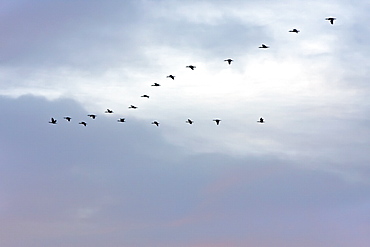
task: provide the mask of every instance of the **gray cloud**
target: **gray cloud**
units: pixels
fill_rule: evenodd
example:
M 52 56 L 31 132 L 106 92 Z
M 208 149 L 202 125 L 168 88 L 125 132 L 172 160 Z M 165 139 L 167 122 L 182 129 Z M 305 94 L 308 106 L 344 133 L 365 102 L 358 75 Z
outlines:
M 117 123 L 115 118 L 100 113 L 96 120 L 88 120 L 84 109 L 73 100 L 65 99 L 51 101 L 30 96 L 15 99 L 1 98 L 1 110 L 4 121 L 1 129 L 2 163 L 1 169 L 2 221 L 7 227 L 2 230 L 2 244 L 6 246 L 53 244 L 60 246 L 99 246 L 105 242 L 108 246 L 125 245 L 148 246 L 169 246 L 177 243 L 181 246 L 199 246 L 220 243 L 242 246 L 252 243 L 268 246 L 274 242 L 277 246 L 312 245 L 325 246 L 337 238 L 337 243 L 347 247 L 353 242 L 362 247 L 368 240 L 366 217 L 369 188 L 368 183 L 343 180 L 334 173 L 293 168 L 292 160 L 286 160 L 273 156 L 263 156 L 257 155 L 241 158 L 213 153 L 197 155 L 167 143 L 160 135 L 160 129 L 133 118 L 123 125 Z M 59 119 L 58 125 L 52 125 L 47 123 L 51 115 Z M 72 122 L 68 123 L 60 118 L 67 113 L 73 117 Z M 81 118 L 89 121 L 86 128 L 77 124 Z

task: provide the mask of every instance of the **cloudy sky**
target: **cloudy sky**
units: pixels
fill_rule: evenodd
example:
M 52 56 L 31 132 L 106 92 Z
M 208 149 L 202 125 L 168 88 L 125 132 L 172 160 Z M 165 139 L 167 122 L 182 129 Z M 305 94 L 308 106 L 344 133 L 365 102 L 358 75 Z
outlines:
M 366 247 L 370 245 L 370 100 L 369 4 L 366 0 L 299 1 L 201 0 L 180 1 L 170 0 L 85 1 L 81 0 L 3 0 L 0 5 L 0 245 L 6 247 L 34 247 L 45 246 L 68 247 L 171 247 L 312 247 Z M 338 18 L 332 26 L 325 18 L 331 16 Z M 54 125 L 49 123 L 51 116 L 59 121 Z M 256 122 L 261 116 L 265 119 L 264 125 Z M 104 114 L 106 108 L 113 109 L 113 114 Z M 294 28 L 300 29 L 299 34 L 288 32 Z M 117 123 L 118 118 L 126 118 L 126 123 Z M 218 127 L 214 121 L 215 117 L 222 120 Z M 224 60 L 229 58 L 234 60 L 230 66 Z M 155 120 L 161 123 L 158 128 L 151 123 Z M 269 49 L 258 49 L 263 42 Z M 95 121 L 86 114 L 97 114 Z M 71 116 L 71 123 L 64 120 L 64 116 Z M 189 118 L 195 122 L 191 125 L 184 122 Z M 136 105 L 139 109 L 129 109 L 130 104 Z M 193 72 L 186 65 L 196 65 Z M 150 95 L 150 99 L 139 97 L 144 94 Z M 80 125 L 81 120 L 87 122 L 87 127 Z M 171 74 L 175 76 L 175 80 L 165 77 Z M 161 87 L 152 87 L 152 83 L 159 83 Z

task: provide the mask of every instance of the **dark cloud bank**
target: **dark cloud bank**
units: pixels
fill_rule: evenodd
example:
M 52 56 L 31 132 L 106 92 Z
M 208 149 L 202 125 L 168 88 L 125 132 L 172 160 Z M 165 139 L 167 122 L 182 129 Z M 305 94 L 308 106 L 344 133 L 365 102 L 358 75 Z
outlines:
M 31 96 L 24 96 L 16 99 L 0 97 L 1 122 L 0 137 L 1 156 L 0 175 L 0 215 L 1 219 L 0 244 L 7 247 L 24 246 L 166 246 L 339 246 L 366 246 L 369 241 L 369 199 L 370 187 L 367 182 L 345 180 L 333 173 L 296 168 L 292 161 L 270 156 L 235 157 L 217 154 L 196 154 L 167 143 L 161 136 L 161 129 L 140 120 L 131 119 L 122 124 L 116 122 L 116 116 L 107 116 L 102 113 L 94 120 L 88 119 L 86 111 L 77 103 L 68 99 L 53 101 Z M 48 124 L 50 117 L 58 118 L 58 125 Z M 61 118 L 67 114 L 73 118 L 70 124 Z M 89 121 L 87 128 L 76 123 L 81 120 Z

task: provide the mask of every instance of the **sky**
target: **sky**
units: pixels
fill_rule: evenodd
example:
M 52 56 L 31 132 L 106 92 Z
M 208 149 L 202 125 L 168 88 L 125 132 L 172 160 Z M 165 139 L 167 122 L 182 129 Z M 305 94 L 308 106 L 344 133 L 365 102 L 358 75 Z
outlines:
M 369 71 L 370 5 L 364 0 L 299 1 L 199 0 L 180 1 L 170 0 L 87 1 L 79 0 L 3 0 L 0 5 L 0 245 L 6 247 L 98 247 L 102 246 L 155 247 L 312 247 L 366 247 L 370 245 L 370 100 Z M 326 17 L 337 17 L 333 26 L 327 21 Z M 49 124 L 50 118 L 55 118 L 58 124 Z M 269 45 L 269 49 L 260 49 L 261 44 Z M 235 60 L 229 65 L 224 60 L 229 58 Z M 214 123 L 215 118 L 221 119 L 220 126 Z M 115 113 L 105 114 L 106 109 L 112 109 Z M 262 124 L 257 122 L 261 116 L 266 121 Z M 300 30 L 298 34 L 290 32 L 293 28 Z M 95 121 L 87 114 L 97 114 Z M 153 120 L 161 123 L 158 127 L 152 124 Z M 187 118 L 195 122 L 191 125 L 186 123 Z M 126 118 L 124 123 L 116 122 L 120 118 Z M 64 120 L 70 115 L 71 123 Z M 139 97 L 146 93 L 150 98 Z M 128 109 L 133 104 L 138 109 Z M 193 71 L 188 65 L 197 66 Z M 171 74 L 175 80 L 166 77 Z

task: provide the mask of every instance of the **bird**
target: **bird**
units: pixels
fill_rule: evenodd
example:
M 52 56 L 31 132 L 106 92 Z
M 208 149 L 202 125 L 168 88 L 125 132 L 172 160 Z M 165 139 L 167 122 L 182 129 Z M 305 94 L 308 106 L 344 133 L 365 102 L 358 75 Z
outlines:
M 83 121 L 78 123 L 81 124 L 85 126 L 86 128 L 87 123 Z
M 264 44 L 263 44 L 258 48 L 264 48 L 265 49 L 270 47 Z
M 171 78 L 173 81 L 175 78 L 175 76 L 171 75 L 168 75 L 167 78 Z
M 324 20 L 326 20 L 331 21 L 329 22 L 333 25 L 334 24 L 334 20 L 336 20 L 336 18 L 334 17 L 329 17 Z
M 153 84 L 153 85 L 150 86 L 160 86 L 160 84 L 156 83 Z
M 140 97 L 142 97 L 149 98 L 149 96 L 145 94 Z
M 52 120 L 48 122 L 52 124 L 57 124 L 57 120 L 53 118 L 50 119 Z
M 298 34 L 298 33 L 301 31 L 294 28 L 293 30 L 289 30 L 289 32 L 293 32 Z
M 215 121 L 218 126 L 221 120 L 219 119 L 215 119 L 212 121 Z
M 113 110 L 108 109 L 104 112 L 107 113 L 113 113 Z
M 229 65 L 230 65 L 232 61 L 235 61 L 233 60 L 229 58 L 230 59 L 226 59 L 223 61 L 227 61 Z
M 125 122 L 125 118 L 121 118 L 116 121 L 120 122 Z
M 259 119 L 260 120 L 256 122 L 263 123 L 264 123 L 264 119 L 262 117 Z
M 191 119 L 187 119 L 186 123 L 193 124 L 193 121 Z
M 159 122 L 155 121 L 153 121 L 152 124 L 156 124 L 154 125 L 159 126 Z
M 132 105 L 131 105 L 127 108 L 132 109 L 137 109 L 139 107 Z
M 190 65 L 188 66 L 185 67 L 187 68 L 191 68 L 189 69 L 193 70 L 197 67 L 196 66 Z
M 88 114 L 90 115 L 86 115 L 92 118 L 93 119 L 97 118 L 96 117 L 96 115 L 94 114 Z
M 64 119 L 66 119 L 69 123 L 71 121 L 71 117 L 64 117 Z

